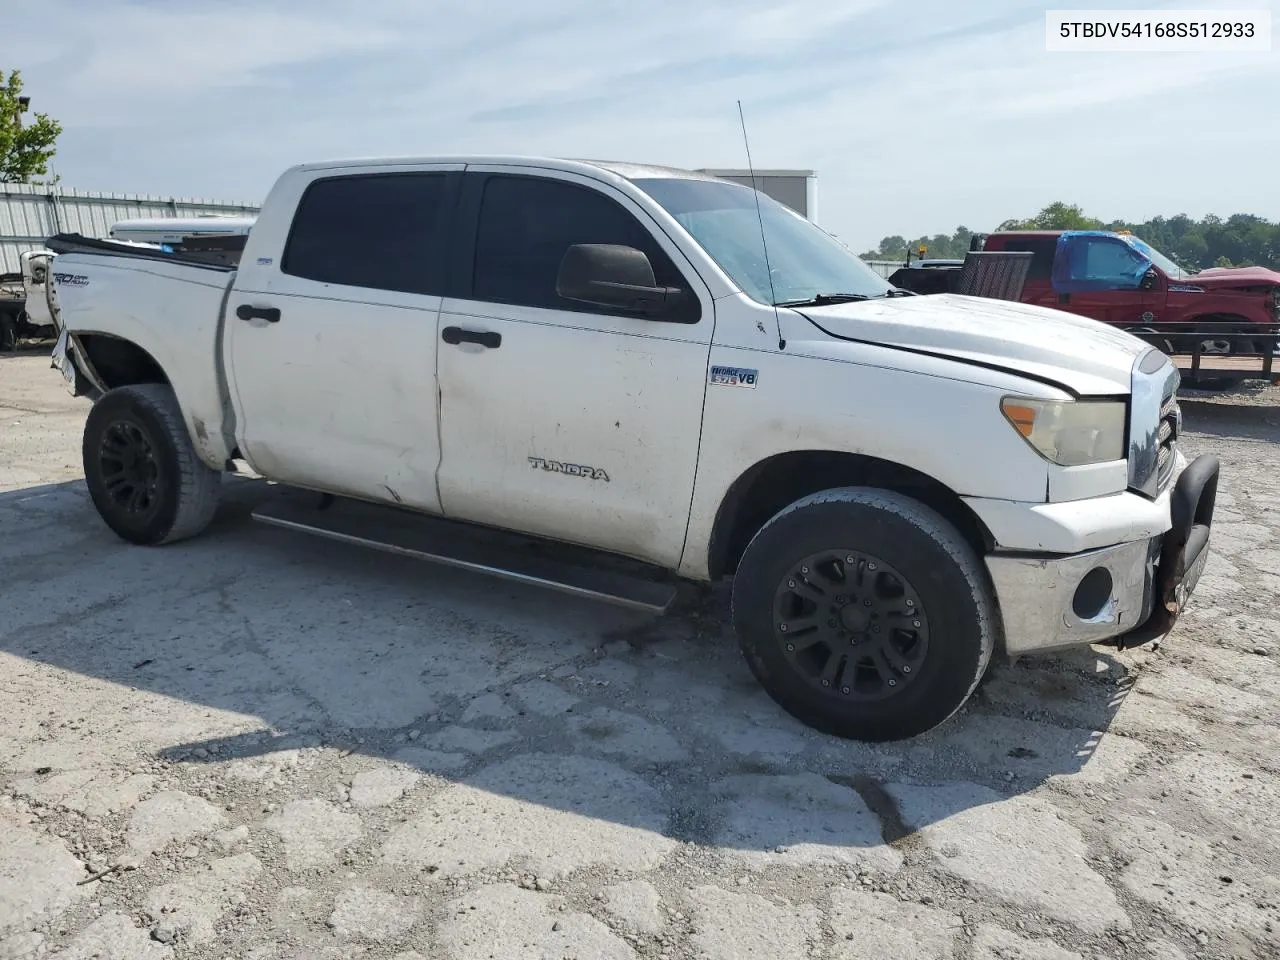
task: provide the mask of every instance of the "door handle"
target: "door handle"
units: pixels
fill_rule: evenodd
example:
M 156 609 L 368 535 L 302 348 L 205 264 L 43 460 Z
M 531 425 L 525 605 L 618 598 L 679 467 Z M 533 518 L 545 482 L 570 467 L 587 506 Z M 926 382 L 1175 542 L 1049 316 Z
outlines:
M 486 348 L 493 349 L 500 347 L 502 339 L 501 333 L 469 330 L 455 326 L 447 326 L 442 331 L 442 339 L 446 344 L 455 345 L 465 342 L 478 344 Z
M 275 307 L 258 307 L 248 304 L 241 304 L 236 309 L 236 315 L 239 319 L 247 321 L 255 319 L 261 319 L 270 323 L 279 322 L 281 315 L 280 309 Z

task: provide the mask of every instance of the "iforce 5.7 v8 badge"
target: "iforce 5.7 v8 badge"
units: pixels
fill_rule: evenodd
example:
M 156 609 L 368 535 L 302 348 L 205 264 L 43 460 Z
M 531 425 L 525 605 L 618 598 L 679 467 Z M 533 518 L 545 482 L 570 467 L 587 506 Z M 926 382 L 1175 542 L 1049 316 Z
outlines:
M 713 384 L 740 387 L 756 388 L 759 372 L 755 369 L 740 368 L 725 366 L 711 366 L 710 371 L 710 382 Z

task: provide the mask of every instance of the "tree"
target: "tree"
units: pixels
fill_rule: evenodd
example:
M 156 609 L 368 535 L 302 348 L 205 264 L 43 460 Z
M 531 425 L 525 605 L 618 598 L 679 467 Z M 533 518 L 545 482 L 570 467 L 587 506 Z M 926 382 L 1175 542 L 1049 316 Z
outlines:
M 1078 205 L 1068 204 L 1060 201 L 1050 204 L 1029 220 L 1009 220 L 1002 223 L 998 229 L 1005 230 L 1078 230 L 1099 229 L 1103 226 L 1101 221 L 1086 216 Z
M 31 120 L 23 122 L 26 98 L 21 97 L 23 87 L 20 72 L 14 69 L 6 80 L 0 70 L 0 182 L 30 183 L 34 178 L 47 175 L 49 162 L 56 153 L 56 141 L 62 130 L 60 123 L 43 113 L 34 113 Z

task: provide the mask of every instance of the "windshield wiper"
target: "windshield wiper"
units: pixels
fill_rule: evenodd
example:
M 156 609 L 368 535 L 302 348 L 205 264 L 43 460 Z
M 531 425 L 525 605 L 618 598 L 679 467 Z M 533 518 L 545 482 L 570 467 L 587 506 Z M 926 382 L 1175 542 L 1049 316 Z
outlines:
M 886 297 L 915 296 L 920 295 L 917 292 L 901 288 L 893 287 L 882 296 Z
M 858 301 L 863 301 L 871 299 L 870 295 L 853 293 L 819 293 L 810 298 L 803 298 L 777 302 L 774 306 L 785 307 L 820 306 Z

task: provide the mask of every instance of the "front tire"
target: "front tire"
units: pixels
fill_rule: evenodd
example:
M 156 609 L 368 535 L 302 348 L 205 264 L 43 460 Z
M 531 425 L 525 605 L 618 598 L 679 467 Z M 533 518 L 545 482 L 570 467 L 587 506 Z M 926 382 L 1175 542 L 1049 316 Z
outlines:
M 174 542 L 197 535 L 207 527 L 216 510 L 221 493 L 221 472 L 208 467 L 196 454 L 172 388 L 164 384 L 139 384 L 111 389 L 94 404 L 87 417 L 81 449 L 86 482 L 92 501 L 103 520 L 119 537 L 134 544 L 155 545 Z
M 933 510 L 902 494 L 871 488 L 851 487 L 824 491 L 802 499 L 776 515 L 753 537 L 742 558 L 733 584 L 733 617 L 741 646 L 754 675 L 775 702 L 806 725 L 842 738 L 888 742 L 917 736 L 945 722 L 968 700 L 991 662 L 997 628 L 991 590 L 979 556 L 950 523 Z

